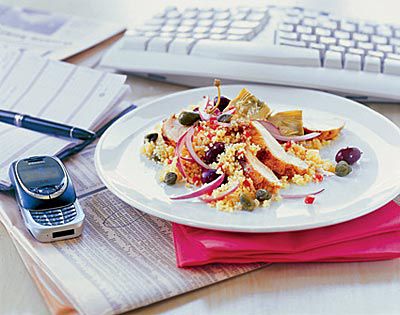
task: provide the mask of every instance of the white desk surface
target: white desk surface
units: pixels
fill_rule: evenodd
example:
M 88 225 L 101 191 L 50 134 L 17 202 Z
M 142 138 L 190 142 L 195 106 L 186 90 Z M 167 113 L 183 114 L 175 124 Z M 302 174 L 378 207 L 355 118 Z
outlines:
M 400 259 L 382 262 L 327 264 L 278 264 L 239 277 L 134 311 L 128 314 L 300 314 L 400 314 Z M 50 314 L 40 294 L 25 268 L 4 227 L 0 223 L 0 314 Z M 56 0 L 0 0 L 0 3 L 34 7 L 119 22 L 131 27 L 142 22 L 165 5 L 167 1 L 157 0 Z M 324 1 L 310 0 L 308 1 L 280 1 L 280 3 L 295 4 L 327 10 L 346 16 L 399 23 L 400 2 L 393 0 L 370 1 L 364 0 L 351 0 Z M 157 83 L 142 79 L 131 77 L 129 81 L 133 88 L 132 101 L 137 101 L 144 97 L 160 95 L 185 89 L 179 86 Z M 374 109 L 392 119 L 396 124 L 400 126 L 400 105 L 373 105 Z M 225 1 L 188 1 L 180 0 L 167 3 L 185 6 L 192 5 L 224 5 Z M 246 1 L 250 5 L 261 1 Z M 241 2 L 233 0 L 229 4 Z

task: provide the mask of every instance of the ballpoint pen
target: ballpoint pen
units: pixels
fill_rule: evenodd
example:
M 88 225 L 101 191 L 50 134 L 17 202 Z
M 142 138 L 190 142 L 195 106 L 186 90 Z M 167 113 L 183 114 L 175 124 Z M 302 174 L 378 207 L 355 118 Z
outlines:
M 0 122 L 2 122 L 13 125 L 19 127 L 51 135 L 64 137 L 83 140 L 93 139 L 96 135 L 94 132 L 71 126 L 39 118 L 10 111 L 0 110 Z

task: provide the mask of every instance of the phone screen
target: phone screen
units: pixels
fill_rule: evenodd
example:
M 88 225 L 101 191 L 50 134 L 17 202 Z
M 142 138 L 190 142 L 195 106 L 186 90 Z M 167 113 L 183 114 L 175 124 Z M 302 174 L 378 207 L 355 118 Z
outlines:
M 26 162 L 18 164 L 18 174 L 20 179 L 25 186 L 29 189 L 41 187 L 46 186 L 50 186 L 57 185 L 61 183 L 64 177 L 64 172 L 60 165 L 56 161 L 52 159 L 44 159 L 43 161 L 32 163 Z

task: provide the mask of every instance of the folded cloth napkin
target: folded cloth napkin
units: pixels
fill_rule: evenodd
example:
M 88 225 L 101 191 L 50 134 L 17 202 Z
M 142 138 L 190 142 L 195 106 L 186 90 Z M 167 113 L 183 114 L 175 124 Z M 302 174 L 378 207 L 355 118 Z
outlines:
M 177 224 L 173 224 L 173 234 L 177 263 L 178 267 L 196 266 L 214 263 L 287 262 L 337 262 L 368 261 L 390 259 L 400 257 L 400 206 L 393 201 L 365 216 L 346 222 L 326 227 L 302 231 L 270 233 L 244 233 L 217 231 L 195 228 Z

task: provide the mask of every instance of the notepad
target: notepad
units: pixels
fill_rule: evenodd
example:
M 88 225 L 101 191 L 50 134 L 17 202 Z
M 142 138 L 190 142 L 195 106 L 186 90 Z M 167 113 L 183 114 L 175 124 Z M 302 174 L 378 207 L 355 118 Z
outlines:
M 47 119 L 86 129 L 96 129 L 100 122 L 104 120 L 114 104 L 119 101 L 129 87 L 124 84 L 127 76 L 103 72 L 62 62 L 41 58 L 29 53 L 16 50 L 0 50 L 0 108 Z M 0 122 L 0 184 L 5 185 L 10 185 L 8 174 L 9 165 L 16 159 L 36 155 L 54 155 L 75 142 L 75 140 L 51 136 L 5 124 Z
M 123 32 L 126 29 L 120 25 L 91 18 L 87 18 L 69 15 L 30 8 L 11 6 L 0 4 L 0 49 L 7 48 L 12 48 L 27 51 L 49 59 L 61 60 L 77 54 Z

